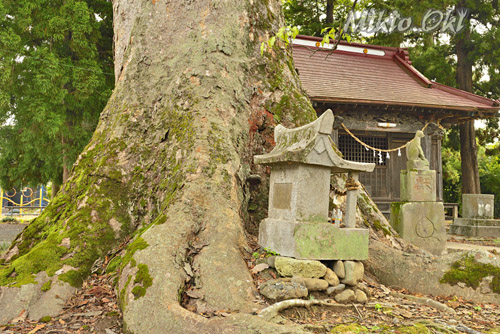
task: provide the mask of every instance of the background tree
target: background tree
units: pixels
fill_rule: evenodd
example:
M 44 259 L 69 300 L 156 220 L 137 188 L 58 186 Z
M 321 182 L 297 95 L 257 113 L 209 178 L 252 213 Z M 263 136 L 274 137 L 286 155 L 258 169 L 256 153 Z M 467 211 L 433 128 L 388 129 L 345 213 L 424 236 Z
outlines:
M 67 179 L 70 168 L 94 131 L 99 115 L 108 99 L 114 84 L 112 56 L 112 2 L 104 0 L 84 1 L 73 0 L 67 1 L 15 1 L 5 0 L 0 3 L 0 122 L 4 123 L 0 130 L 0 181 L 3 187 L 42 184 L 52 180 L 56 187 Z
M 337 32 L 341 27 L 353 5 L 354 1 L 350 0 L 285 0 L 283 6 L 285 18 L 288 25 L 295 26 L 300 29 L 300 34 L 314 36 L 322 36 L 322 30 L 326 28 L 335 28 Z M 368 1 L 364 0 L 357 2 L 356 8 L 363 8 L 367 6 Z

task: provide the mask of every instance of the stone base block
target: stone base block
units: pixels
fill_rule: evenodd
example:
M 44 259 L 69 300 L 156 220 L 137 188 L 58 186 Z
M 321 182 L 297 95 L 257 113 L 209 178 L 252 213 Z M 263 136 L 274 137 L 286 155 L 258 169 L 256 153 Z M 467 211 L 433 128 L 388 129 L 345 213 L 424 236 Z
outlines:
M 492 219 L 484 219 L 462 218 L 456 218 L 453 223 L 450 227 L 450 233 L 456 235 L 470 236 L 477 237 L 500 237 L 500 220 Z
M 462 194 L 462 216 L 465 218 L 473 218 L 492 219 L 494 211 L 494 195 L 486 194 Z
M 274 251 L 282 255 L 302 259 L 329 260 L 364 260 L 368 259 L 368 249 L 369 233 L 368 229 L 348 228 L 340 228 L 328 223 L 294 222 L 267 218 L 261 222 L 259 229 L 259 244 L 263 247 Z
M 401 170 L 400 177 L 401 201 L 416 202 L 424 201 L 435 202 L 436 200 L 436 172 L 433 170 Z
M 396 202 L 391 204 L 391 224 L 403 239 L 411 243 L 436 255 L 440 255 L 445 251 L 447 238 L 446 234 L 444 208 L 442 202 Z

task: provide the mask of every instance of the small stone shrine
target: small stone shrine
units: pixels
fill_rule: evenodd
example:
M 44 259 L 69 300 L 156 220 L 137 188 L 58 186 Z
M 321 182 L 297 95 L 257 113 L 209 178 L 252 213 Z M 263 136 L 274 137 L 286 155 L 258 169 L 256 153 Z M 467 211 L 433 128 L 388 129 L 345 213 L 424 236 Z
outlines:
M 450 227 L 450 234 L 478 237 L 500 237 L 500 220 L 496 219 L 493 219 L 494 209 L 494 195 L 482 194 L 462 194 L 462 218 L 455 218 L 452 225 Z
M 390 218 L 391 224 L 401 237 L 411 243 L 436 255 L 442 254 L 446 247 L 446 235 L 444 207 L 442 202 L 436 202 L 436 172 L 433 170 L 429 170 L 429 162 L 425 157 L 421 145 L 421 139 L 425 134 L 421 131 L 417 131 L 416 135 L 409 143 L 406 149 L 407 161 L 407 170 L 401 170 L 400 178 L 401 202 L 395 202 L 391 204 L 391 213 Z
M 259 244 L 284 256 L 294 257 L 299 259 L 334 260 L 364 260 L 368 258 L 368 245 L 369 233 L 368 229 L 355 228 L 356 207 L 359 183 L 357 183 L 359 172 L 371 172 L 376 165 L 372 164 L 347 161 L 341 158 L 334 147 L 330 135 L 333 127 L 334 117 L 332 111 L 328 110 L 314 122 L 295 129 L 288 129 L 278 124 L 274 134 L 276 146 L 270 153 L 253 157 L 256 164 L 271 165 L 268 217 L 261 222 L 259 230 Z M 332 173 L 348 173 L 348 183 L 355 186 L 349 186 L 346 203 L 345 229 L 328 222 L 330 179 Z

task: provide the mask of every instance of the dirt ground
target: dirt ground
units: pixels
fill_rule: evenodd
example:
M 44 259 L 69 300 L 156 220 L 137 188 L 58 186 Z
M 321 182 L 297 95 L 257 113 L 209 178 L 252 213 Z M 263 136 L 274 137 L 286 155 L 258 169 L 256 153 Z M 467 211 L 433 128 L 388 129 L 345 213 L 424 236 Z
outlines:
M 403 290 L 396 290 L 377 283 L 367 276 L 361 287 L 369 294 L 369 302 L 364 305 L 356 305 L 352 304 L 344 306 L 331 302 L 331 306 L 294 307 L 281 312 L 278 321 L 284 323 L 290 322 L 301 326 L 315 333 L 464 333 L 470 334 L 487 333 L 500 333 L 500 305 L 477 303 L 455 297 L 435 297 L 411 294 Z M 56 317 L 43 319 L 39 321 L 28 321 L 22 312 L 13 324 L 0 325 L 0 333 L 8 334 L 21 333 L 73 333 L 122 334 L 122 317 L 113 286 L 113 275 L 93 275 L 84 282 L 83 286 L 73 298 L 68 301 L 62 313 Z M 491 238 L 482 239 L 474 238 L 470 240 L 453 238 L 455 242 L 464 242 L 481 245 L 498 245 L 498 240 Z M 316 292 L 310 299 L 323 299 L 328 297 Z M 257 286 L 263 278 L 259 274 L 254 276 Z M 255 260 L 249 259 L 248 264 L 250 268 L 255 264 Z M 261 303 L 265 306 L 271 303 L 262 298 Z

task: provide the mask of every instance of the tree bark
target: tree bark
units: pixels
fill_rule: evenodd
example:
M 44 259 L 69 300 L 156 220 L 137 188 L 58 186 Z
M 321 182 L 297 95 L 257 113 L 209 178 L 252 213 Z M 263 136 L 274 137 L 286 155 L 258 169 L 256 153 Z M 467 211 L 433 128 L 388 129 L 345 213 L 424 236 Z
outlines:
M 460 146 L 462 178 L 462 193 L 473 194 L 481 194 L 478 167 L 476 140 L 474 124 L 474 119 L 459 125 L 460 133 Z M 472 93 L 472 84 L 473 64 L 469 57 L 469 50 L 471 42 L 470 29 L 468 25 L 458 38 L 456 45 L 457 61 L 457 83 L 459 88 Z M 465 2 L 461 1 L 457 7 L 465 7 Z
M 326 9 L 326 24 L 329 25 L 333 24 L 333 18 L 334 4 L 334 0 L 327 0 Z
M 62 179 L 64 184 L 67 180 L 68 180 L 70 171 L 68 168 L 65 163 L 66 161 L 65 157 L 63 157 L 63 166 Z

